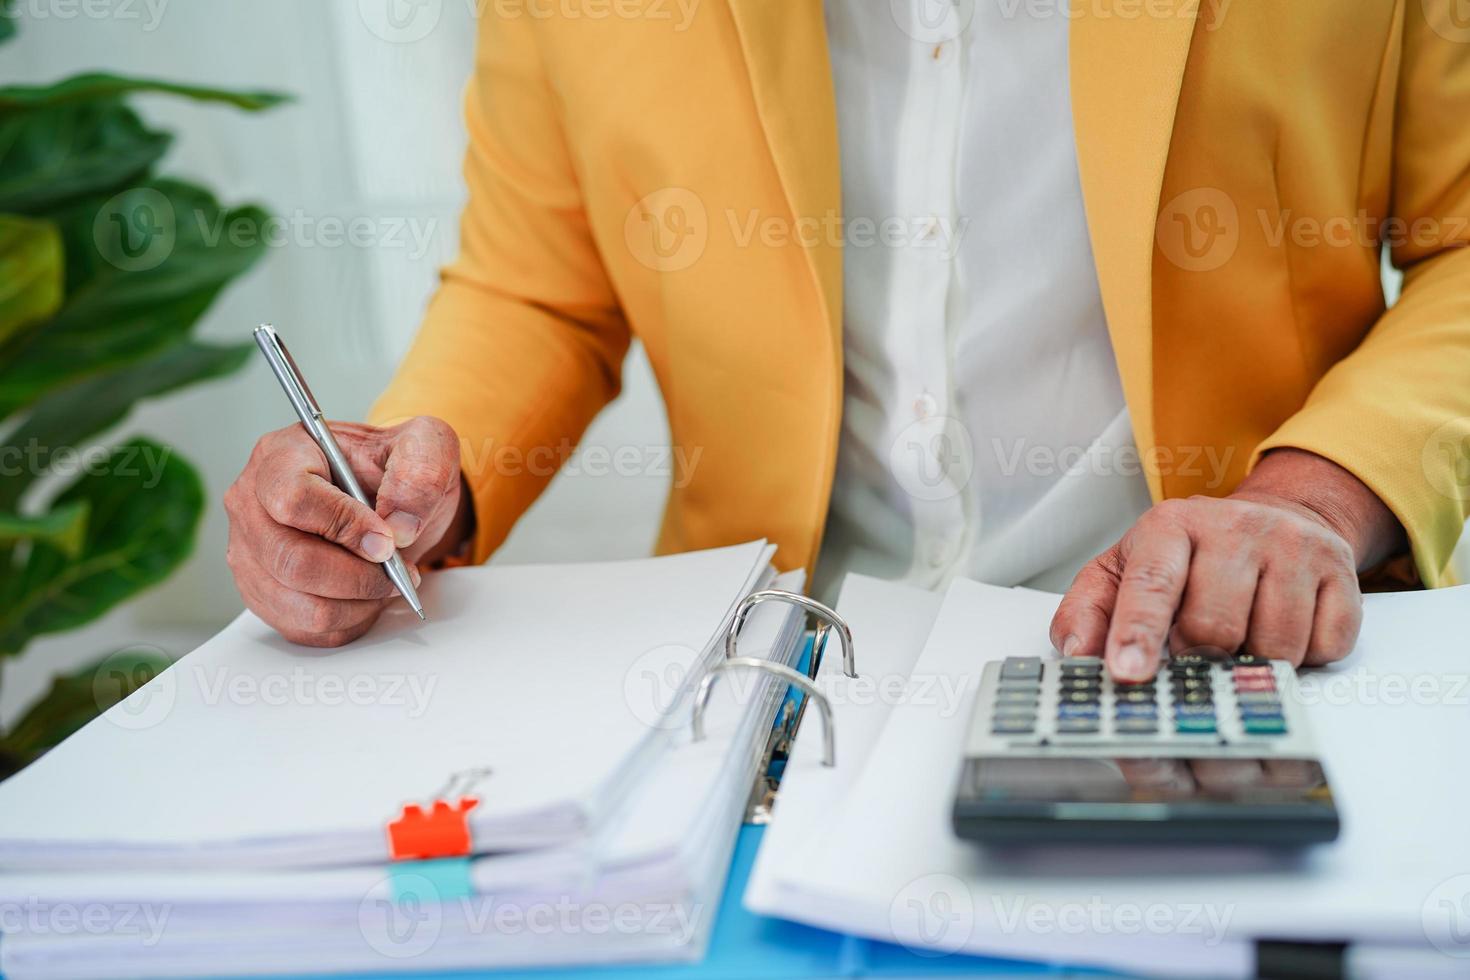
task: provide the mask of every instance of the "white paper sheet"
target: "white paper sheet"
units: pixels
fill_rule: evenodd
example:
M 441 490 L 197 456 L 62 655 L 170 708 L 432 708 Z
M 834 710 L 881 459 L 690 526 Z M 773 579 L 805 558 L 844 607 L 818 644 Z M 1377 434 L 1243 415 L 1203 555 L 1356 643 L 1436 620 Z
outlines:
M 378 867 L 262 872 L 89 872 L 12 874 L 0 879 L 0 903 L 40 927 L 7 934 L 0 944 L 0 969 L 16 979 L 135 976 L 200 976 L 216 974 L 401 969 L 420 970 L 698 958 L 713 924 L 744 802 L 785 685 L 764 674 L 741 672 L 715 688 L 706 713 L 706 739 L 692 742 L 687 703 L 654 730 L 662 751 L 652 754 L 647 772 L 596 834 L 574 845 L 480 858 L 470 867 L 474 896 L 395 909 L 392 905 L 393 883 L 386 869 Z M 756 608 L 742 633 L 741 654 L 791 664 L 798 653 L 803 619 L 796 607 L 766 603 Z M 47 911 L 57 909 L 94 909 L 104 921 L 92 931 L 48 929 Z M 797 571 L 777 578 L 772 587 L 800 591 L 803 575 Z
M 844 676 L 838 646 L 832 640 L 815 682 L 832 704 L 838 766 L 824 767 L 817 709 L 809 704 L 800 735 L 787 762 L 772 821 L 766 829 L 744 896 L 745 907 L 760 914 L 780 914 L 778 869 L 804 861 L 810 841 L 826 833 L 844 806 L 844 798 L 862 770 L 895 705 L 902 702 L 912 669 L 940 607 L 941 595 L 928 591 L 851 573 L 843 581 L 837 609 L 853 631 L 858 681 Z
M 1470 838 L 1461 829 L 1470 805 L 1470 780 L 1461 779 L 1453 759 L 1470 736 L 1470 588 L 1368 597 L 1359 647 L 1346 662 L 1302 676 L 1302 692 L 1345 825 L 1340 841 L 1290 857 L 1250 850 L 1074 848 L 1004 853 L 959 842 L 949 828 L 949 809 L 969 712 L 894 711 L 857 781 L 828 821 L 774 868 L 764 910 L 804 922 L 944 952 L 959 951 L 1184 975 L 1244 975 L 1254 969 L 1250 942 L 1258 938 L 1346 939 L 1373 944 L 1425 947 L 1433 940 L 1453 944 L 1452 917 L 1470 893 Z M 984 661 L 1010 655 L 1049 655 L 1046 627 L 1058 597 L 956 582 L 914 669 L 917 675 L 973 684 Z M 799 741 L 815 741 L 820 733 L 807 725 Z
M 494 773 L 477 791 L 483 802 L 470 816 L 477 848 L 488 851 L 552 845 L 584 836 L 611 805 L 670 690 L 662 678 L 690 670 L 712 650 L 725 618 L 767 569 L 770 548 L 760 543 L 639 561 L 576 565 L 467 568 L 429 575 L 421 591 L 430 619 L 421 625 L 404 610 L 392 610 L 365 638 L 333 652 L 293 646 L 248 614 L 0 788 L 0 868 L 283 867 L 381 860 L 387 855 L 383 826 L 405 802 L 432 798 L 456 771 L 488 766 Z

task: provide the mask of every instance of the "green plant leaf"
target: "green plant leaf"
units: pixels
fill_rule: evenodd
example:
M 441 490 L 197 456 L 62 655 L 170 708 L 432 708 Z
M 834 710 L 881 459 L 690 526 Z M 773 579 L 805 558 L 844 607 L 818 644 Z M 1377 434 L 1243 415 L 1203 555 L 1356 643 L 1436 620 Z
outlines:
M 113 448 L 107 458 L 83 475 L 57 498 L 53 507 L 85 501 L 91 510 L 82 551 L 73 558 L 46 544 L 34 544 L 21 567 L 8 569 L 0 582 L 0 656 L 18 653 L 33 636 L 69 629 L 93 620 L 120 602 L 163 580 L 190 554 L 204 503 L 203 485 L 192 467 L 166 447 L 147 439 L 134 439 Z
M 3 441 L 11 456 L 25 460 L 26 465 L 0 483 L 0 509 L 13 507 L 30 484 L 49 466 L 53 453 L 59 448 L 80 448 L 87 439 L 120 423 L 137 401 L 158 396 L 201 381 L 230 375 L 244 364 L 255 345 L 248 342 L 235 345 L 206 345 L 187 340 L 143 361 L 91 377 L 46 395 L 29 412 L 22 423 Z
M 9 757 L 11 771 L 21 767 L 74 733 L 99 714 L 130 695 L 166 669 L 172 661 L 159 650 L 141 647 L 121 650 L 73 672 L 55 677 L 47 693 L 30 706 L 0 742 L 0 758 Z
M 54 547 L 68 557 L 76 557 L 84 545 L 89 505 L 84 501 L 77 501 L 54 509 L 42 515 L 28 516 L 0 513 L 0 545 L 8 546 L 27 541 L 38 541 Z
M 65 250 L 65 299 L 59 313 L 0 355 L 0 419 L 30 404 L 56 388 L 148 357 L 183 339 L 226 284 L 251 267 L 265 251 L 267 213 L 253 206 L 225 210 L 207 191 L 181 182 L 158 180 L 123 192 L 109 199 L 89 196 L 56 215 Z
M 140 177 L 169 149 L 171 134 L 148 129 L 138 115 L 117 98 L 87 101 L 0 115 L 0 211 L 34 214 L 52 209 L 66 201 L 88 193 L 111 192 Z
M 0 214 L 0 345 L 26 327 L 54 314 L 62 303 L 63 273 L 62 243 L 58 228 L 50 222 Z
M 74 76 L 49 85 L 18 85 L 0 86 L 0 111 L 18 110 L 145 93 L 171 94 L 205 102 L 225 103 L 248 111 L 264 110 L 291 101 L 291 97 L 283 93 L 264 91 L 239 91 L 171 82 L 163 80 L 127 77 L 106 73 L 88 73 Z

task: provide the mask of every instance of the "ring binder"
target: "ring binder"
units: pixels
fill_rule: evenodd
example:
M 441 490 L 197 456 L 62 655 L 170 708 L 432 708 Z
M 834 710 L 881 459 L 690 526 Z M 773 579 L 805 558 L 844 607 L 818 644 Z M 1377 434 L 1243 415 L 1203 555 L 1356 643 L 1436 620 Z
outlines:
M 825 766 L 835 766 L 835 739 L 830 701 L 814 687 L 829 635 L 835 631 L 842 647 L 844 673 L 851 678 L 857 677 L 851 631 L 845 620 L 831 608 L 805 595 L 781 589 L 768 589 L 751 593 L 739 603 L 725 635 L 725 659 L 713 667 L 702 679 L 696 694 L 692 720 L 694 741 L 703 739 L 703 713 L 718 671 L 738 667 L 748 667 L 775 673 L 808 695 L 798 706 L 787 700 L 768 740 L 747 805 L 746 818 L 747 823 L 762 824 L 768 822 L 779 783 L 781 768 L 788 754 L 809 702 L 815 699 L 823 716 Z M 769 661 L 738 657 L 736 651 L 738 638 L 751 611 L 763 602 L 782 602 L 803 609 L 817 624 L 811 643 L 806 675 Z
M 842 648 L 844 673 L 851 678 L 857 677 L 851 631 L 846 622 L 834 610 L 822 603 L 807 596 L 788 591 L 771 589 L 751 593 L 739 605 L 726 636 L 726 660 L 735 658 L 737 638 L 750 612 L 764 601 L 779 601 L 798 606 L 818 621 L 808 676 L 815 679 L 829 630 L 836 630 Z
M 830 701 L 806 675 L 780 664 L 755 658 L 736 657 L 723 660 L 714 665 L 701 681 L 694 702 L 692 717 L 693 741 L 701 741 L 704 737 L 704 712 L 714 684 L 720 675 L 734 669 L 755 669 L 776 675 L 806 693 L 809 699 L 817 703 L 823 720 L 823 739 L 824 743 L 823 766 L 835 766 L 835 744 Z

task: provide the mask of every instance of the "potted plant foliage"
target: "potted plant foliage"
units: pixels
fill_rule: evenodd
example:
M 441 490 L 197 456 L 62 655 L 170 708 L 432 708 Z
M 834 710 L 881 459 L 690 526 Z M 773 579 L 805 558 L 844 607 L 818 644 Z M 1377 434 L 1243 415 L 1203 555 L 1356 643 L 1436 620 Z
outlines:
M 141 401 L 235 371 L 247 358 L 249 344 L 209 344 L 193 339 L 193 329 L 224 288 L 262 257 L 263 235 L 220 235 L 219 229 L 267 220 L 258 206 L 226 207 L 205 187 L 158 175 L 173 135 L 149 126 L 127 102 L 136 93 L 159 93 L 258 112 L 283 102 L 281 94 L 231 91 L 109 74 L 83 74 L 45 86 L 0 86 L 0 659 L 14 657 L 35 637 L 78 627 L 168 577 L 190 554 L 206 500 L 196 469 L 171 448 L 141 435 L 114 443 L 102 440 Z M 157 651 L 123 649 L 82 670 L 56 678 L 50 690 L 0 735 L 0 777 L 16 770 L 151 677 L 167 663 Z M 14 43 L 15 21 L 0 5 L 0 43 Z

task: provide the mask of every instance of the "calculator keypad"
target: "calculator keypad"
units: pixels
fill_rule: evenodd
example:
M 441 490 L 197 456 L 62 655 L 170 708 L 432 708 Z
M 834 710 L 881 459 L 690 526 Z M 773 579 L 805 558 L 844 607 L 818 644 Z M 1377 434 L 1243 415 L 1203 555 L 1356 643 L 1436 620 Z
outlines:
M 1097 658 L 1012 657 L 992 666 L 988 727 L 975 729 L 1014 744 L 1109 742 L 1113 745 L 1167 741 L 1194 746 L 1222 745 L 1235 741 L 1281 741 L 1291 733 L 1281 687 L 1295 678 L 1288 664 L 1276 664 L 1245 653 L 1230 659 L 1189 655 L 1172 658 L 1152 680 L 1139 683 L 1114 682 Z

